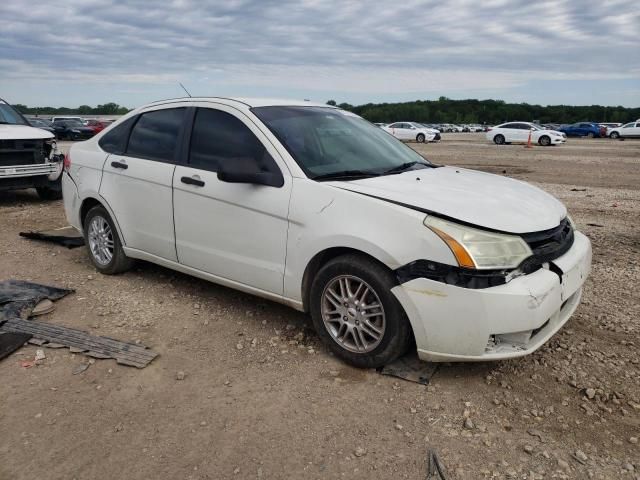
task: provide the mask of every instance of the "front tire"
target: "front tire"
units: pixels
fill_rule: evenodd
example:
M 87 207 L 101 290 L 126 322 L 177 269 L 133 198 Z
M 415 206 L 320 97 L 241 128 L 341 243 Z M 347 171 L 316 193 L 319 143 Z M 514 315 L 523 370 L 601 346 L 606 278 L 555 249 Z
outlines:
M 549 146 L 551 143 L 550 137 L 549 137 L 545 135 L 540 137 L 538 143 L 542 146 Z
M 418 134 L 416 138 L 416 141 L 419 143 L 424 143 L 426 138 L 424 134 Z
M 588 132 L 587 137 L 591 139 L 595 138 L 595 134 L 592 132 Z
M 493 140 L 496 145 L 504 145 L 505 143 L 505 137 L 501 134 L 499 134 L 495 136 Z
M 360 368 L 377 368 L 389 363 L 406 353 L 411 344 L 412 336 L 410 325 L 402 307 L 391 291 L 397 284 L 391 271 L 379 263 L 360 255 L 350 254 L 333 259 L 320 269 L 311 286 L 310 304 L 311 316 L 316 330 L 321 339 L 333 353 L 347 363 Z
M 612 139 L 618 139 L 620 136 L 621 135 L 617 132 L 613 132 L 608 136 Z
M 40 199 L 47 201 L 58 200 L 62 199 L 62 186 L 61 182 L 62 178 L 62 173 L 58 179 L 58 180 L 53 181 L 44 186 L 36 187 L 36 190 Z
M 83 222 L 85 243 L 86 243 L 91 261 L 99 272 L 109 275 L 121 273 L 130 269 L 134 261 L 126 256 L 113 221 L 104 206 L 98 205 L 90 209 Z

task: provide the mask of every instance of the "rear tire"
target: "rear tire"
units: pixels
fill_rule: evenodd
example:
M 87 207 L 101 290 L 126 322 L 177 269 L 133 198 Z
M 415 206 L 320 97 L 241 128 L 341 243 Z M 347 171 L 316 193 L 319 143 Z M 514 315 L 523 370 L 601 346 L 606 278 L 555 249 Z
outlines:
M 538 143 L 542 146 L 549 146 L 551 143 L 550 137 L 549 137 L 546 135 L 539 137 Z
M 405 354 L 411 346 L 413 336 L 410 325 L 403 308 L 390 290 L 397 285 L 395 277 L 386 267 L 364 256 L 355 254 L 348 254 L 331 260 L 320 269 L 313 281 L 310 294 L 310 309 L 314 326 L 320 338 L 335 355 L 347 363 L 360 368 L 376 368 L 387 364 Z
M 424 134 L 418 134 L 416 138 L 416 141 L 419 143 L 424 143 L 426 138 Z
M 505 138 L 502 134 L 498 134 L 493 139 L 495 144 L 500 145 L 504 145 L 505 143 Z
M 91 261 L 99 272 L 104 274 L 111 275 L 121 273 L 130 269 L 133 265 L 133 260 L 127 257 L 124 252 L 114 223 L 109 214 L 103 206 L 97 205 L 89 210 L 84 220 L 83 224 L 84 236 Z

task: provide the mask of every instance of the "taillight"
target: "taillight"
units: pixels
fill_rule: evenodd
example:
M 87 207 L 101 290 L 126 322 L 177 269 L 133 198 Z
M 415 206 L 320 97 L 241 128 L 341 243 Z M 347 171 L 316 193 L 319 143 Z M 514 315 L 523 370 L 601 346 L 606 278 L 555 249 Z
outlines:
M 487 132 L 492 130 L 492 128 L 491 127 L 487 129 Z
M 66 154 L 62 154 L 64 159 L 63 160 L 63 167 L 65 171 L 69 172 L 71 165 L 71 161 L 70 154 L 68 153 Z

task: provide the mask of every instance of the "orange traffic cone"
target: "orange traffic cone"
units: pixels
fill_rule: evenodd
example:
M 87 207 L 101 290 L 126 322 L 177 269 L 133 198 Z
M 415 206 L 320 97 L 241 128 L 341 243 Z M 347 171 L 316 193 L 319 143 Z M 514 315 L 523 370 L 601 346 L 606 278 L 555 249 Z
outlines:
M 529 131 L 528 140 L 526 145 L 525 148 L 533 148 L 532 141 L 531 143 L 532 136 L 531 132 L 532 132 L 531 128 Z

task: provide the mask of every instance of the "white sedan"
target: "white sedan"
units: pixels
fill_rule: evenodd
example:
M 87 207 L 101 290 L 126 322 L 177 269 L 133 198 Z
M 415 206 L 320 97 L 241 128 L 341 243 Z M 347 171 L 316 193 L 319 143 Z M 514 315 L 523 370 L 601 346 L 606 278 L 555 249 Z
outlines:
M 640 138 L 640 119 L 635 122 L 631 122 L 619 127 L 608 130 L 607 134 L 610 138 L 614 139 L 621 138 Z
M 353 365 L 370 368 L 385 365 L 415 348 L 422 359 L 436 361 L 486 361 L 524 356 L 538 349 L 566 323 L 578 305 L 591 262 L 591 247 L 588 238 L 575 229 L 562 202 L 537 187 L 509 178 L 466 169 L 432 164 L 406 145 L 355 114 L 331 106 L 303 102 L 208 97 L 165 100 L 137 108 L 88 141 L 75 143 L 65 161 L 63 179 L 64 205 L 68 221 L 84 235 L 91 263 L 104 275 L 125 272 L 137 258 L 309 312 L 319 337 L 336 356 Z
M 527 143 L 531 134 L 531 143 L 536 143 L 542 146 L 561 144 L 566 142 L 566 135 L 557 131 L 545 129 L 538 125 L 527 122 L 509 122 L 488 129 L 486 136 L 487 140 L 493 141 L 495 144 L 500 145 L 514 143 Z
M 419 143 L 430 142 L 434 140 L 439 132 L 436 130 L 428 128 L 418 123 L 412 122 L 396 122 L 381 128 L 400 140 L 409 141 L 415 141 Z

